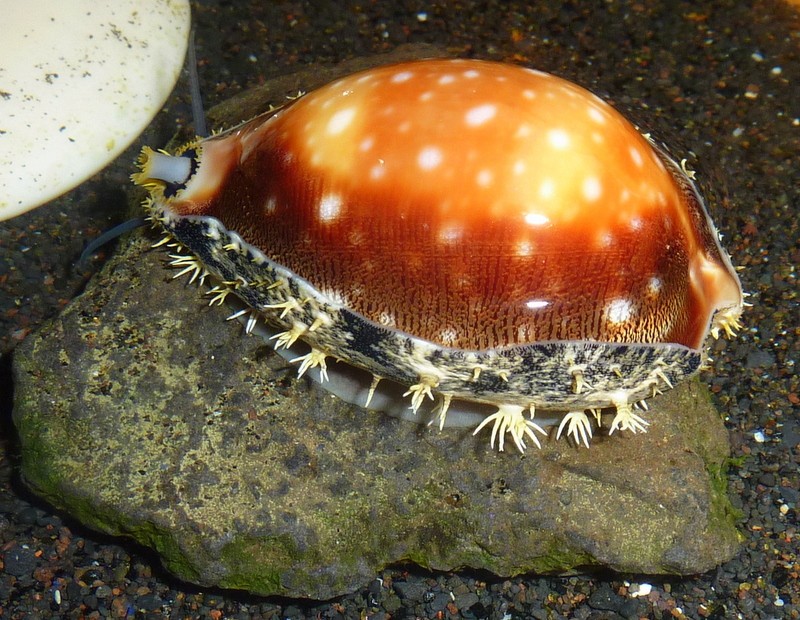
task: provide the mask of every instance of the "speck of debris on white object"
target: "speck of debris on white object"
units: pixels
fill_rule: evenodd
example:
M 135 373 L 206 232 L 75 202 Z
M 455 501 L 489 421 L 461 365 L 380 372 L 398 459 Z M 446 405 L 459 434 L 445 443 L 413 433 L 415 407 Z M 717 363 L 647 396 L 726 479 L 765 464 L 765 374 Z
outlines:
M 641 597 L 648 596 L 652 590 L 652 585 L 647 583 L 642 583 L 635 586 L 635 589 L 631 589 L 630 594 L 631 597 Z
M 0 173 L 0 221 L 23 213 L 59 196 L 96 173 L 116 157 L 145 129 L 171 92 L 182 67 L 188 40 L 190 13 L 188 0 L 117 0 L 108 3 L 91 0 L 71 0 L 62 3 L 49 0 L 0 0 L 4 31 L 0 41 Z
M 428 16 L 427 12 L 418 12 L 416 15 L 418 22 L 426 22 L 428 18 Z
M 755 61 L 757 62 L 761 62 L 765 59 L 764 58 L 763 54 L 759 52 L 755 52 L 751 54 L 751 58 Z
M 755 431 L 753 435 L 754 440 L 758 443 L 762 443 L 766 442 L 766 438 L 765 434 L 761 431 Z
M 778 66 L 776 66 L 771 69 L 770 73 L 775 76 L 783 74 L 782 73 L 782 67 Z

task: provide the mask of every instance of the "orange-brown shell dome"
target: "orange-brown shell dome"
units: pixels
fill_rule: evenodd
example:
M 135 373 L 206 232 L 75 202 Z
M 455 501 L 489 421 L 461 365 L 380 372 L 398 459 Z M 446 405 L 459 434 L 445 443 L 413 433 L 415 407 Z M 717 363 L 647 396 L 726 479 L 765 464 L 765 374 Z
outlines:
M 156 185 L 151 209 L 173 234 L 177 222 L 212 218 L 222 224 L 211 237 L 231 230 L 243 244 L 308 287 L 319 311 L 297 321 L 286 316 L 308 302 L 292 291 L 263 306 L 278 305 L 284 327 L 325 355 L 335 356 L 377 375 L 411 386 L 412 396 L 433 394 L 515 407 L 585 407 L 630 404 L 642 391 L 620 386 L 625 398 L 602 389 L 597 397 L 563 400 L 477 388 L 475 374 L 492 368 L 493 351 L 516 351 L 550 343 L 576 345 L 618 343 L 623 348 L 638 345 L 699 353 L 710 329 L 733 327 L 743 304 L 740 284 L 689 176 L 616 111 L 588 91 L 551 75 L 506 64 L 461 60 L 430 60 L 378 68 L 346 77 L 302 97 L 283 108 L 197 144 L 198 169 L 183 185 L 164 186 L 151 157 L 138 181 Z M 358 340 L 335 320 L 339 310 L 411 343 L 404 373 L 368 348 L 333 345 Z M 594 385 L 573 352 L 562 361 L 566 390 L 572 397 Z M 456 369 L 433 363 L 444 354 L 481 357 L 480 363 L 465 363 L 464 387 L 443 389 Z M 331 324 L 341 332 L 332 340 L 317 337 L 318 327 Z M 204 248 L 178 237 L 208 267 Z M 213 268 L 212 272 L 229 281 L 236 279 Z M 496 370 L 508 382 L 508 367 Z M 582 375 L 576 390 L 575 366 Z

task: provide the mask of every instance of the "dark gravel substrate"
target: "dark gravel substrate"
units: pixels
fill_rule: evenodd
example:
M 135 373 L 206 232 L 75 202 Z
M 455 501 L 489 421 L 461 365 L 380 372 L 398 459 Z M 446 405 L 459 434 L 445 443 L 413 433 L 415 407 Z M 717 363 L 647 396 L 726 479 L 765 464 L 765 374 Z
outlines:
M 80 291 L 102 256 L 82 270 L 72 266 L 86 240 L 124 217 L 125 193 L 137 145 L 102 174 L 55 203 L 0 226 L 0 394 L 0 618 L 366 618 L 786 618 L 800 618 L 798 507 L 800 479 L 800 380 L 796 375 L 800 318 L 796 269 L 800 256 L 797 210 L 800 206 L 800 24 L 798 14 L 779 2 L 623 2 L 544 4 L 465 1 L 243 2 L 209 1 L 195 3 L 198 52 L 207 107 L 272 76 L 314 63 L 329 63 L 391 49 L 402 43 L 427 42 L 443 46 L 454 54 L 524 63 L 568 77 L 603 95 L 668 142 L 695 153 L 700 177 L 715 187 L 711 210 L 751 295 L 743 332 L 736 340 L 715 342 L 713 370 L 705 375 L 731 434 L 735 459 L 729 473 L 731 494 L 742 513 L 742 552 L 715 572 L 690 578 L 606 575 L 500 580 L 472 573 L 432 574 L 413 568 L 388 569 L 353 595 L 325 603 L 253 598 L 238 593 L 200 590 L 169 578 L 150 554 L 123 541 L 105 539 L 54 513 L 26 492 L 16 473 L 17 451 L 11 421 L 10 355 L 15 345 Z M 141 141 L 159 146 L 189 117 L 183 84 Z M 653 586 L 646 596 L 633 597 L 640 584 Z

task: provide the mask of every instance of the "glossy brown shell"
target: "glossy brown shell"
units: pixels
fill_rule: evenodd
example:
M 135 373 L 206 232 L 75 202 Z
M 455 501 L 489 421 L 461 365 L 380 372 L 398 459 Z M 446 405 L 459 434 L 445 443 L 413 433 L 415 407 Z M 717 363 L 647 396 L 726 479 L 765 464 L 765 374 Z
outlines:
M 581 87 L 547 74 L 510 65 L 477 61 L 431 60 L 379 68 L 342 78 L 282 108 L 193 146 L 199 154 L 197 170 L 184 186 L 161 185 L 146 163 L 139 182 L 153 186 L 153 214 L 209 270 L 226 281 L 257 281 L 259 276 L 226 263 L 206 240 L 234 233 L 235 252 L 277 269 L 263 281 L 297 283 L 276 295 L 250 299 L 236 291 L 248 304 L 325 355 L 341 359 L 372 374 L 445 397 L 518 407 L 579 409 L 631 404 L 695 371 L 709 330 L 735 326 L 743 302 L 740 284 L 690 176 L 610 106 Z M 191 224 L 203 230 L 181 237 L 178 230 Z

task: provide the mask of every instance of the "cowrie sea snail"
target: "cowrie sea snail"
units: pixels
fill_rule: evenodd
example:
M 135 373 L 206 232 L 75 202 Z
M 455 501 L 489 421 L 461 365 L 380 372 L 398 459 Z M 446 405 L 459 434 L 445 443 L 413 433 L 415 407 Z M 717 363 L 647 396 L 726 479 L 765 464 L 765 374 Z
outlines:
M 491 427 L 491 444 L 503 449 L 507 433 L 521 452 L 551 425 L 586 446 L 603 408 L 616 410 L 609 430 L 645 431 L 644 400 L 697 372 L 707 336 L 735 330 L 743 305 L 742 287 L 692 180 L 686 171 L 604 101 L 577 85 L 548 74 L 508 64 L 471 60 L 434 59 L 381 67 L 345 77 L 223 133 L 188 145 L 174 156 L 145 149 L 135 181 L 151 192 L 144 208 L 176 249 L 173 263 L 196 278 L 214 277 L 213 303 L 231 295 L 241 301 L 248 332 L 268 324 L 275 348 L 344 400 L 407 417 L 426 415 L 446 424 Z

